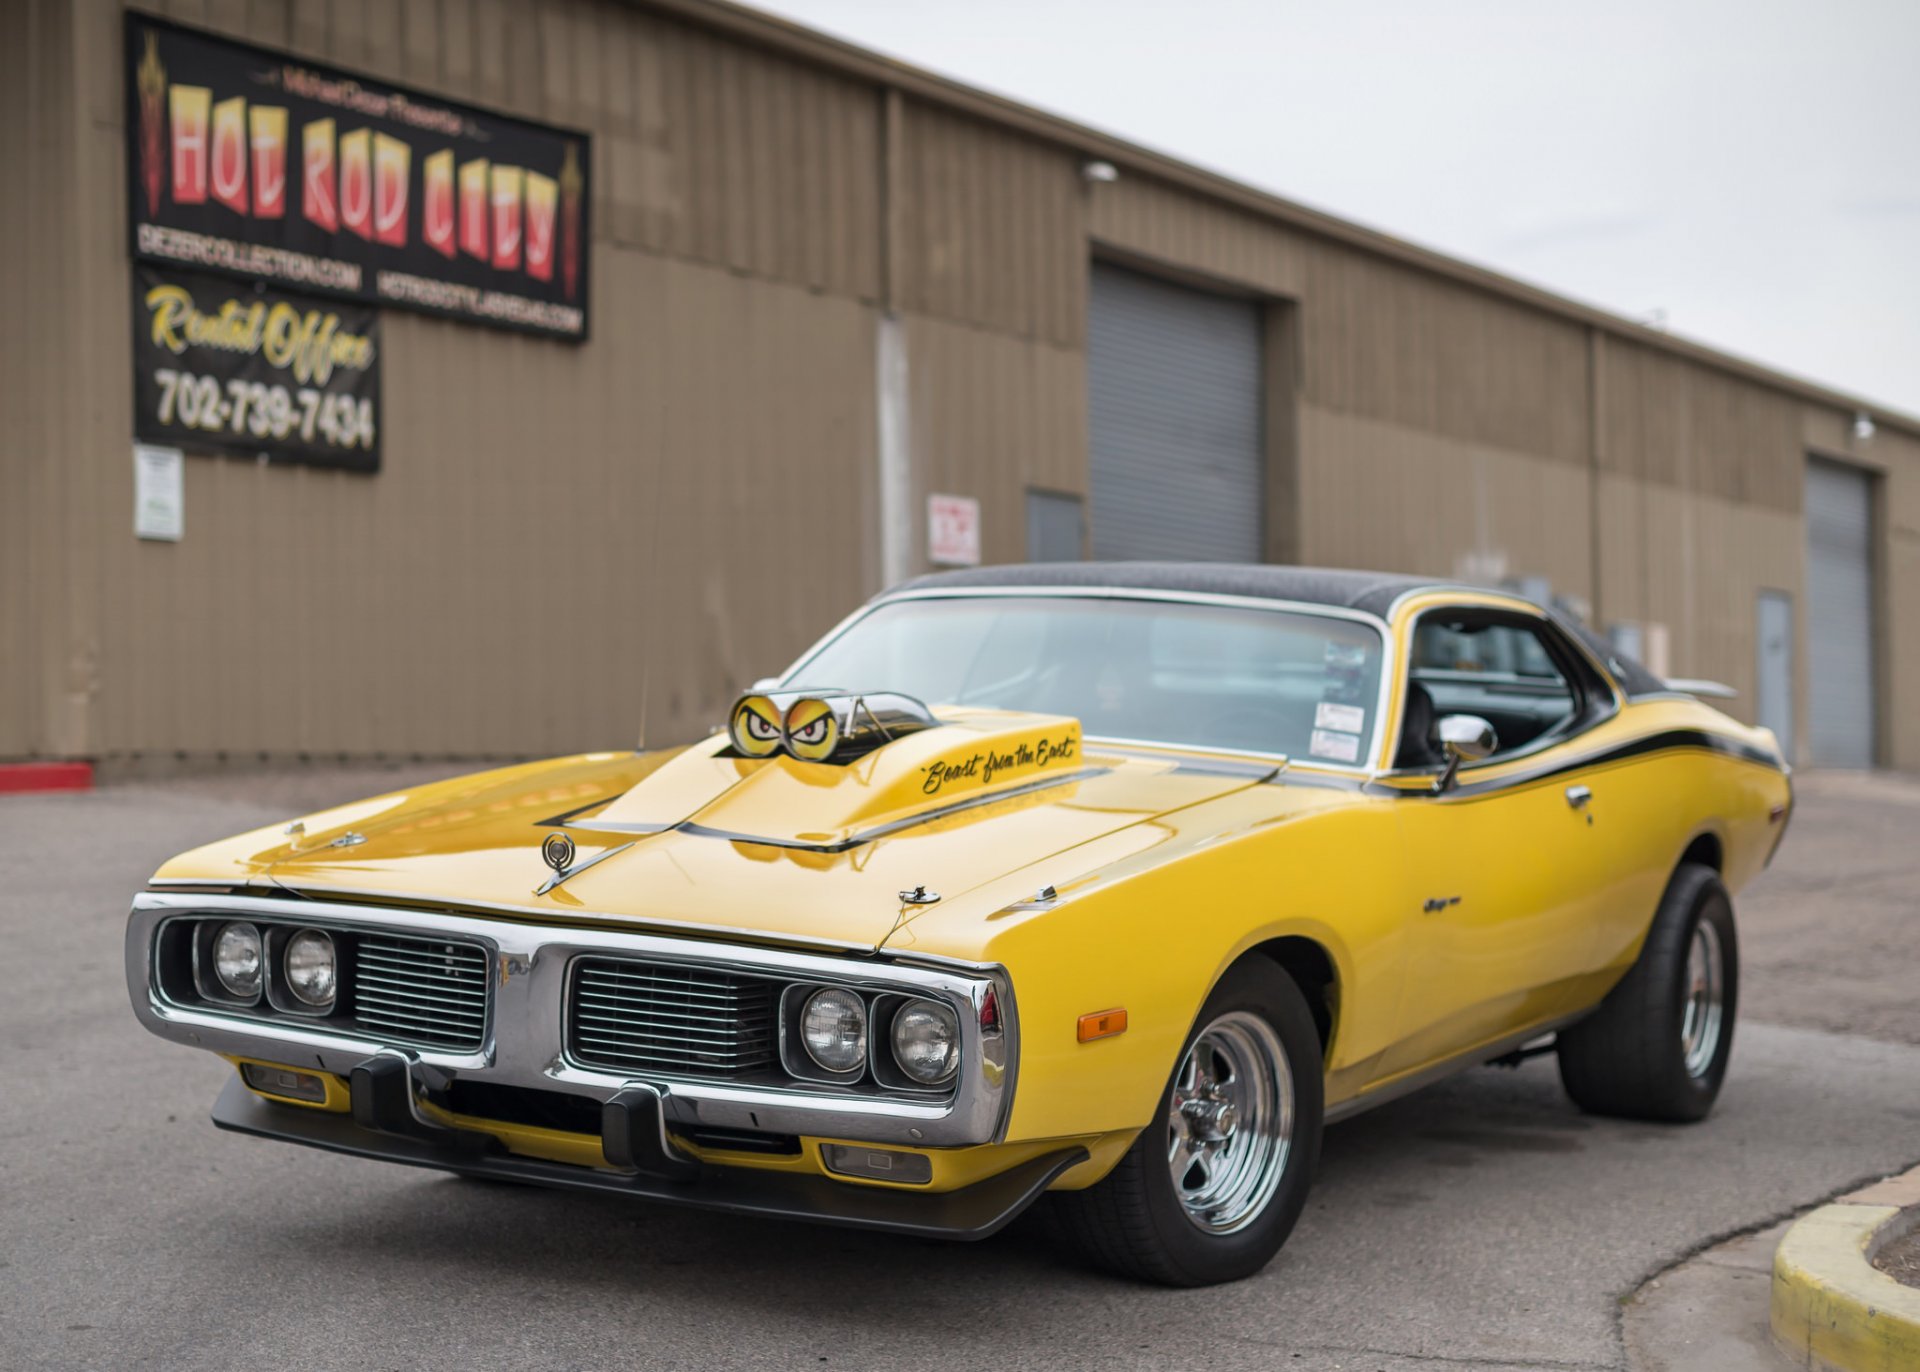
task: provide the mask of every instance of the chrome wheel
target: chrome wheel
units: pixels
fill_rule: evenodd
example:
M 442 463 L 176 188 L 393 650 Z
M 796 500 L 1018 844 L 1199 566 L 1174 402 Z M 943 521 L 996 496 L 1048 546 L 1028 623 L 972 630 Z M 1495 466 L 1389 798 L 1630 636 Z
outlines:
M 1235 1010 L 1212 1021 L 1192 1044 L 1176 1075 L 1168 1106 L 1168 1164 L 1174 1190 L 1192 1224 L 1210 1234 L 1230 1234 L 1253 1222 L 1272 1198 L 1283 1176 L 1291 1144 L 1295 1110 L 1294 1085 L 1286 1052 L 1273 1028 L 1258 1015 Z
M 1712 1067 L 1720 1042 L 1723 1020 L 1725 987 L 1724 966 L 1720 938 L 1711 923 L 1702 918 L 1695 926 L 1688 953 L 1684 1006 L 1680 1032 L 1684 1063 L 1688 1074 L 1695 1079 L 1704 1078 Z

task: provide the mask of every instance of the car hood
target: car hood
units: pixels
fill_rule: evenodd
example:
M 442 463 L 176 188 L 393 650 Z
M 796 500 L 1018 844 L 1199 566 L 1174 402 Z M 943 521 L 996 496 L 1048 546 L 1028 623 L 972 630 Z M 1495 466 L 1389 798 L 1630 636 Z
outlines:
M 873 949 L 922 908 L 901 898 L 918 887 L 950 904 L 988 883 L 1172 812 L 1253 785 L 1263 769 L 1197 767 L 1179 757 L 1085 748 L 1076 721 L 1064 717 L 971 710 L 940 712 L 940 726 L 897 739 L 847 764 L 739 758 L 721 737 L 668 752 L 588 754 L 464 777 L 351 804 L 198 849 L 162 867 L 155 884 L 233 886 L 498 912 L 502 915 L 856 949 Z M 541 845 L 558 832 L 576 845 L 569 877 L 550 889 Z M 1063 860 L 1058 881 L 1079 869 Z

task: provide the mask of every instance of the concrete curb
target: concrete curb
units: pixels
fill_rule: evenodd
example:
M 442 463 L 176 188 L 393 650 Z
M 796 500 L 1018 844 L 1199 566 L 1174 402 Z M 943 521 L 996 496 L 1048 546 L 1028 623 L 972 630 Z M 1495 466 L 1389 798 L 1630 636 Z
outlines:
M 1822 1372 L 1905 1372 L 1920 1368 L 1920 1289 L 1905 1286 L 1870 1265 L 1879 1250 L 1920 1226 L 1920 1167 L 1901 1176 L 1872 1186 L 1808 1213 L 1791 1226 L 1775 1251 L 1771 1285 L 1771 1327 L 1775 1342 L 1797 1365 Z

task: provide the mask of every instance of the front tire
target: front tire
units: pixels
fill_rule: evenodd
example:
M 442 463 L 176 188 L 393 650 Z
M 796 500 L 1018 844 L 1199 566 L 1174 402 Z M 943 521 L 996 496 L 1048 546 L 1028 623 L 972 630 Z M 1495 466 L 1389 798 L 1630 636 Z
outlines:
M 1068 1236 L 1093 1263 L 1137 1279 L 1186 1288 L 1232 1281 L 1258 1273 L 1282 1247 L 1304 1204 L 1319 1150 L 1324 1089 L 1319 1035 L 1301 991 L 1283 970 L 1261 958 L 1251 958 L 1230 970 L 1207 1000 L 1183 1048 L 1155 1116 L 1107 1178 L 1082 1191 L 1056 1194 L 1053 1208 Z
M 1683 863 L 1671 878 L 1637 962 L 1591 1016 L 1559 1034 L 1557 1045 L 1562 1084 L 1576 1104 L 1589 1113 L 1665 1122 L 1695 1122 L 1708 1115 L 1722 1086 L 1730 1056 L 1738 994 L 1738 949 L 1731 898 L 1713 868 Z

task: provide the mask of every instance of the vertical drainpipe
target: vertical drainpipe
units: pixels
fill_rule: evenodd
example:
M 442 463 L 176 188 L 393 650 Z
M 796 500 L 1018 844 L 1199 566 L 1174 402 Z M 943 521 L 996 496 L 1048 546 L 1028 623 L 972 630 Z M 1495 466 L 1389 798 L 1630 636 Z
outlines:
M 1892 635 L 1889 630 L 1890 585 L 1893 527 L 1889 486 L 1896 478 L 1892 464 L 1880 467 L 1858 463 L 1851 468 L 1867 482 L 1868 497 L 1869 650 L 1872 667 L 1870 690 L 1874 728 L 1869 755 L 1875 769 L 1897 766 L 1894 712 L 1897 708 L 1894 692 Z M 1850 423 L 1847 430 L 1848 453 L 1873 452 L 1873 432 L 1861 436 Z M 1805 457 L 1802 461 L 1802 540 L 1805 544 Z M 1795 652 L 1801 651 L 1801 642 L 1808 634 L 1795 635 Z
M 1598 633 L 1606 633 L 1602 602 L 1603 551 L 1602 488 L 1602 458 L 1604 449 L 1605 357 L 1605 336 L 1598 326 L 1588 325 L 1588 412 L 1587 417 L 1589 460 L 1590 623 Z
M 903 96 L 897 88 L 888 87 L 883 93 L 880 151 L 880 300 L 876 345 L 877 501 L 880 588 L 905 580 L 915 570 L 916 522 L 913 517 L 913 469 L 909 399 L 909 366 L 904 326 L 897 312 L 903 276 L 902 222 L 904 177 Z

